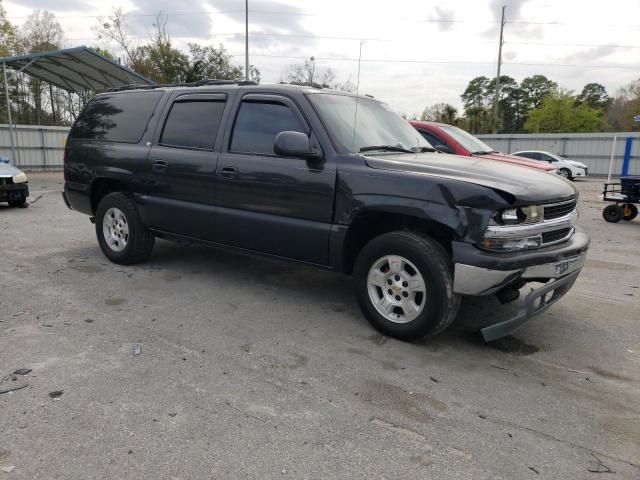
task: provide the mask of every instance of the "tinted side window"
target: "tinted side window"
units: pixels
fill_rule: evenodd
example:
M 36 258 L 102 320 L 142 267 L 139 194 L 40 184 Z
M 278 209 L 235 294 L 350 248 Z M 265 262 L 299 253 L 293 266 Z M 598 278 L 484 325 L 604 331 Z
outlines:
M 230 150 L 236 152 L 274 155 L 274 141 L 277 134 L 283 131 L 291 131 L 306 132 L 298 116 L 287 106 L 280 103 L 245 101 L 241 104 L 235 123 L 231 141 Z
M 139 141 L 143 134 L 154 109 L 162 96 L 163 92 L 157 91 L 155 92 L 132 92 L 113 94 L 105 94 L 94 98 L 84 109 L 71 130 L 70 137 L 75 138 L 135 143 Z
M 178 101 L 173 104 L 166 120 L 161 136 L 160 143 L 165 145 L 212 150 L 225 105 L 224 101 Z
M 540 156 L 541 155 L 536 152 L 525 152 L 518 155 L 520 156 L 534 160 L 541 160 Z
M 442 144 L 442 141 L 441 141 L 434 135 L 429 132 L 423 131 L 424 130 L 419 130 L 419 132 L 426 141 L 432 146 L 438 145 Z

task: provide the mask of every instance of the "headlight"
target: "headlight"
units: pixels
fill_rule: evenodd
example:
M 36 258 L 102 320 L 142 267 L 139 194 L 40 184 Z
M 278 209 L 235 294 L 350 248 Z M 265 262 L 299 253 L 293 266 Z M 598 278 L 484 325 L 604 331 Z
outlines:
M 17 174 L 12 178 L 14 184 L 25 183 L 28 181 L 26 174 L 23 172 L 21 172 Z
M 534 235 L 536 236 L 513 238 L 509 238 L 507 237 L 503 238 L 495 237 L 482 239 L 481 244 L 482 248 L 494 251 L 515 251 L 536 248 L 540 247 L 542 244 L 542 240 L 541 235 Z
M 512 225 L 537 223 L 541 221 L 543 217 L 543 207 L 538 205 L 530 205 L 528 206 L 520 207 L 502 210 L 496 213 L 492 219 L 492 224 L 503 225 Z

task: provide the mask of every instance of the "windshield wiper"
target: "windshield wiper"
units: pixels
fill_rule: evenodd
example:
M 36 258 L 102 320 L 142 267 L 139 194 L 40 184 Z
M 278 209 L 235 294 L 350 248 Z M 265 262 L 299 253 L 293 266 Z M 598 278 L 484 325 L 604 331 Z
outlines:
M 432 147 L 420 146 L 416 146 L 418 147 L 413 147 L 411 150 L 414 152 L 424 153 L 425 152 L 438 152 L 438 150 Z
M 366 146 L 359 149 L 359 152 L 378 151 L 389 151 L 407 153 L 417 153 L 414 151 L 400 146 L 394 145 L 378 145 L 376 146 Z
M 474 155 L 484 155 L 492 153 L 496 153 L 496 151 L 495 150 L 492 150 L 488 151 L 479 151 L 471 152 L 473 156 Z

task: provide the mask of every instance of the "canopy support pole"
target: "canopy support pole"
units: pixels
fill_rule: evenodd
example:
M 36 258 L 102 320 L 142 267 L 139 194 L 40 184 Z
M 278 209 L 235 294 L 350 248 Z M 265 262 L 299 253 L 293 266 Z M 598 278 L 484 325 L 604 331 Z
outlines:
M 9 94 L 8 84 L 6 70 L 6 63 L 2 62 L 3 70 L 4 85 L 6 104 L 8 118 L 9 130 L 9 134 L 11 146 L 12 157 L 12 161 L 15 162 L 17 161 L 16 154 L 16 150 L 14 140 L 13 131 L 13 127 Z

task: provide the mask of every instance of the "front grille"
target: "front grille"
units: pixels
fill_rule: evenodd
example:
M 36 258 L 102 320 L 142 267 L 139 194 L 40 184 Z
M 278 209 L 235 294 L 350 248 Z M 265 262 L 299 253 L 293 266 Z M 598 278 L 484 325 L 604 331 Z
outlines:
M 546 220 L 553 219 L 565 216 L 569 214 L 575 210 L 577 203 L 576 199 L 569 201 L 556 204 L 544 205 L 544 219 Z
M 10 177 L 3 177 L 1 178 L 0 179 L 0 185 L 12 185 L 13 183 L 13 179 Z
M 565 228 L 561 229 L 542 233 L 542 244 L 544 245 L 556 242 L 563 240 L 571 234 L 573 228 Z

